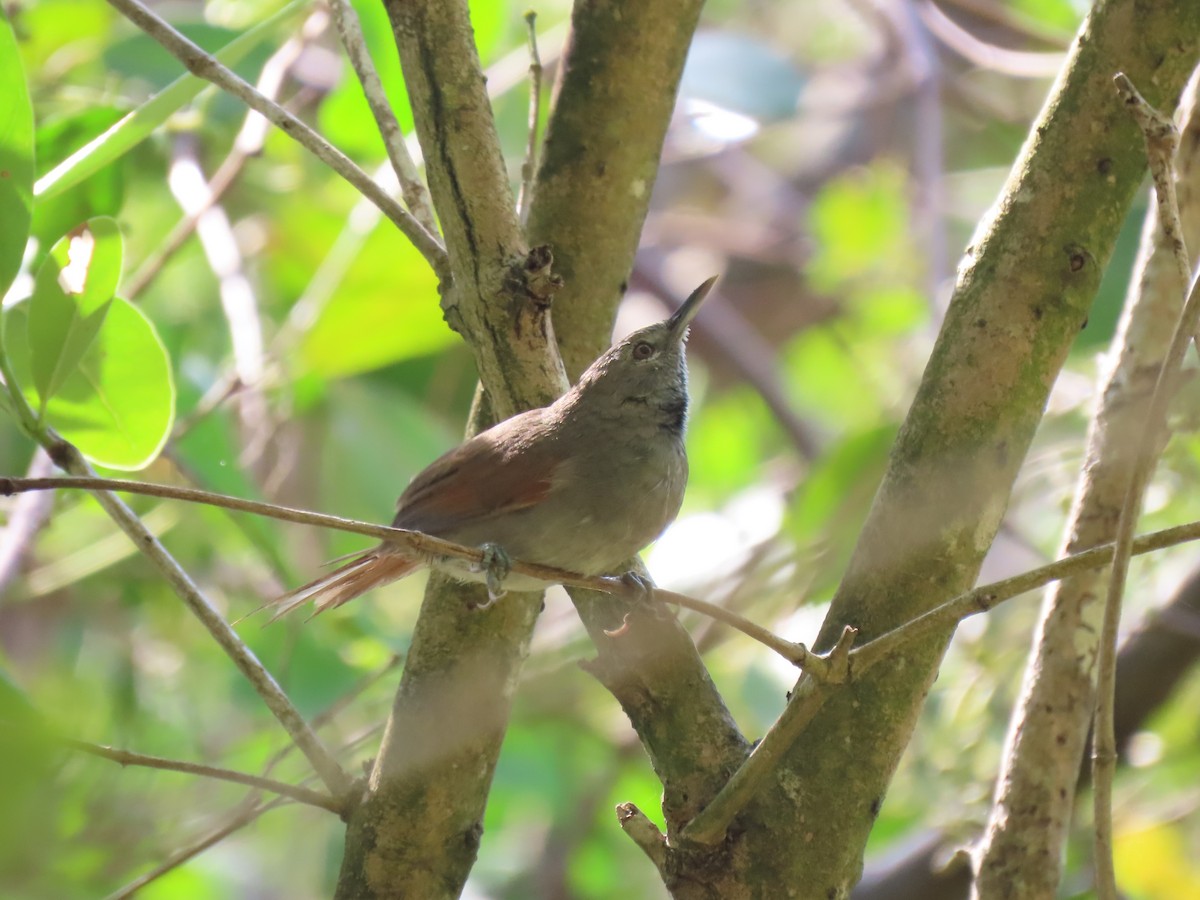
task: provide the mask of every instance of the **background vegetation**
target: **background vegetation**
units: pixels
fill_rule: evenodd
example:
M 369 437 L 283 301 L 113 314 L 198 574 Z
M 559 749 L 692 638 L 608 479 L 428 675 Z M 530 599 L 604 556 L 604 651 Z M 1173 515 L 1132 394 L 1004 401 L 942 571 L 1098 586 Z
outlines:
M 792 0 L 777 4 L 710 2 L 695 40 L 618 333 L 664 316 L 672 303 L 713 272 L 723 279 L 692 333 L 691 488 L 681 518 L 646 556 L 658 584 L 730 606 L 794 641 L 812 641 L 844 571 L 941 322 L 960 255 L 1002 185 L 1085 9 L 1069 0 L 876 5 Z M 137 476 L 385 523 L 407 479 L 460 439 L 477 380 L 471 354 L 442 320 L 435 277 L 417 251 L 349 187 L 276 129 L 255 138 L 239 103 L 207 87 L 143 141 L 35 209 L 33 272 L 58 237 L 90 216 L 114 216 L 125 244 L 121 293 L 154 325 L 174 375 L 174 422 L 162 452 Z M 0 677 L 8 713 L 26 703 L 70 738 L 258 772 L 289 745 L 261 703 L 156 572 L 87 495 L 71 492 L 6 499 L 7 527 L 0 545 Z M 665 895 L 658 875 L 614 821 L 613 805 L 631 800 L 661 825 L 660 787 L 620 706 L 577 662 L 593 652 L 573 606 L 556 590 L 539 621 L 488 803 L 483 844 L 464 897 L 537 898 Z M 248 809 L 244 787 L 108 762 L 55 744 L 0 742 L 0 883 L 6 896 L 72 898 L 108 894 L 235 820 Z M 975 838 L 985 819 L 1038 608 L 1032 595 L 960 627 L 872 833 L 867 867 Z M 413 578 L 311 623 L 245 621 L 236 628 L 354 773 L 376 753 L 420 601 L 423 578 Z M 39 178 L 181 74 L 179 65 L 107 6 L 92 0 L 45 0 L 9 10 L 34 105 Z M 1022 470 L 981 582 L 1016 573 L 1056 557 L 1084 450 L 1101 358 L 1114 334 L 1147 204 L 1142 199 L 1129 219 Z M 1116 860 L 1121 886 L 1136 899 L 1200 894 L 1197 719 L 1200 683 L 1190 674 L 1133 737 L 1117 787 Z M 364 547 L 364 539 L 168 501 L 132 497 L 131 504 L 230 620 L 315 574 L 318 561 Z M 331 894 L 342 852 L 345 826 L 322 810 L 292 804 L 262 814 L 141 890 L 139 897 L 317 897 Z M 256 82 L 269 60 L 285 72 L 277 97 L 370 171 L 386 158 L 360 88 L 329 29 L 303 7 L 260 29 L 236 70 Z M 796 672 L 756 644 L 699 616 L 681 615 L 742 731 L 754 739 L 778 717 Z M 528 130 L 524 5 L 477 0 L 471 17 L 515 191 Z M 1182 403 L 1139 530 L 1199 519 L 1200 452 L 1194 410 Z M 275 1 L 165 5 L 161 12 L 206 49 L 217 49 L 281 8 Z M 1131 625 L 1165 604 L 1196 565 L 1187 545 L 1136 560 L 1125 613 Z M 380 5 L 354 3 L 403 130 L 412 127 L 392 37 Z M 228 185 L 197 235 L 164 249 L 199 178 Z M 571 9 L 563 0 L 537 5 L 540 50 L 551 82 Z M 0 427 L 0 472 L 51 470 L 15 427 Z M 1088 890 L 1087 813 L 1068 855 L 1064 896 Z M 150 351 L 116 349 L 138 360 L 129 382 L 164 385 Z M 293 782 L 310 776 L 294 751 L 272 773 Z M 1196 612 L 1174 614 L 1170 628 L 1196 639 Z M 1197 649 L 1185 641 L 1181 674 Z M 19 278 L 10 302 L 32 290 Z

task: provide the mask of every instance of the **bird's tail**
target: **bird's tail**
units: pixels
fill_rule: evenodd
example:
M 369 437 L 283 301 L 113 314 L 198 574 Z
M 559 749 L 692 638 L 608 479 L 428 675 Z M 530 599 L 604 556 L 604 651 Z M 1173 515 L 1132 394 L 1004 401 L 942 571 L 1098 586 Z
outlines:
M 406 576 L 420 566 L 419 561 L 380 546 L 360 554 L 331 572 L 275 599 L 267 605 L 275 610 L 270 621 L 275 621 L 310 600 L 315 602 L 314 615 L 328 609 L 340 606 L 368 591 Z

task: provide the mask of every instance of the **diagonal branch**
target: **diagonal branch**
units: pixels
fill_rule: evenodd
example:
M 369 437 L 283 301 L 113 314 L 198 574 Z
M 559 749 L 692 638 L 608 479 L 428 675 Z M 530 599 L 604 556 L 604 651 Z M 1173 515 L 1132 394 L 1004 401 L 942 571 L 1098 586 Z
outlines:
M 1088 312 L 1127 210 L 1145 173 L 1145 158 L 1136 128 L 1112 97 L 1111 73 L 1124 70 L 1161 108 L 1170 109 L 1197 61 L 1200 8 L 1187 0 L 1171 0 L 1149 7 L 1134 0 L 1100 0 L 1093 7 L 1000 196 L 969 245 L 946 317 L 816 647 L 829 647 L 846 624 L 858 627 L 869 641 L 970 587 L 1003 519 L 1014 481 L 1043 413 L 1049 392 Z M 952 633 L 948 627 L 914 644 L 826 702 L 757 801 L 749 824 L 785 815 L 791 822 L 822 822 L 811 841 L 796 840 L 787 868 L 831 896 L 846 893 L 861 869 L 862 854 L 880 800 L 917 723 L 918 713 Z M 772 857 L 751 851 L 754 862 L 769 866 Z M 1134 21 L 1140 39 L 1128 40 Z M 860 748 L 851 761 L 844 748 Z
M 974 858 L 981 893 L 1003 893 L 1020 877 L 1024 892 L 1050 895 L 1057 890 L 1062 870 L 1061 851 L 1075 807 L 1075 786 L 1094 704 L 1097 649 L 1102 631 L 1104 572 L 1094 570 L 1074 574 L 1047 591 L 1019 701 L 1011 714 L 1008 739 L 986 831 Z M 1178 319 L 1182 279 L 1176 241 L 1166 239 L 1155 209 L 1146 214 L 1139 256 L 1119 326 L 1106 356 L 1110 360 L 1095 389 L 1100 400 L 1089 429 L 1086 451 L 1069 517 L 1063 528 L 1062 554 L 1073 554 L 1112 541 L 1130 474 L 1137 464 L 1137 446 L 1148 401 L 1169 343 L 1172 323 Z M 1195 103 L 1196 76 L 1188 92 L 1186 138 L 1178 164 L 1184 243 L 1200 242 L 1200 204 L 1190 188 L 1200 162 L 1200 120 Z
M 1167 423 L 1167 407 L 1178 386 L 1184 356 L 1200 321 L 1200 279 L 1192 283 L 1159 371 L 1141 427 L 1114 538 L 1115 550 L 1105 603 L 1097 669 L 1096 708 L 1093 749 L 1094 851 L 1098 894 L 1104 900 L 1116 900 L 1118 893 L 1113 859 L 1112 786 L 1117 756 L 1114 718 L 1117 642 L 1121 611 L 1137 520 L 1141 511 L 1144 494 L 1156 465 L 1156 448 Z M 1174 185 L 1173 160 L 1179 138 L 1172 121 L 1147 105 L 1125 74 L 1116 75 L 1117 88 L 1127 106 L 1131 106 L 1144 133 L 1156 185 L 1163 238 L 1173 250 L 1179 277 L 1177 288 L 1182 292 L 1191 278 L 1189 261 L 1184 246 Z
M 334 23 L 342 44 L 359 80 L 400 186 L 402 196 L 413 215 L 430 234 L 437 235 L 438 231 L 428 191 L 422 180 L 368 51 L 358 15 L 348 0 L 331 0 L 330 6 Z
M 87 754 L 112 761 L 122 766 L 135 766 L 186 773 L 212 779 L 234 783 L 265 790 L 307 805 L 318 807 L 340 815 L 344 814 L 344 805 L 338 799 L 314 790 L 265 777 L 208 765 L 143 754 L 71 738 L 61 738 L 61 744 Z
M 446 252 L 440 242 L 418 220 L 391 197 L 359 167 L 306 124 L 264 96 L 253 87 L 181 34 L 137 0 L 109 0 L 110 4 L 177 58 L 193 74 L 211 82 L 244 102 L 302 145 L 372 201 L 419 250 L 444 285 L 449 285 L 450 273 Z
M 92 494 L 104 510 L 159 571 L 234 663 L 295 742 L 333 795 L 341 798 L 349 788 L 349 780 L 334 756 L 323 744 L 269 672 L 213 606 L 187 573 L 125 503 L 110 491 L 98 490 Z M 74 446 L 47 435 L 47 450 L 58 466 L 73 475 L 94 478 L 96 474 Z

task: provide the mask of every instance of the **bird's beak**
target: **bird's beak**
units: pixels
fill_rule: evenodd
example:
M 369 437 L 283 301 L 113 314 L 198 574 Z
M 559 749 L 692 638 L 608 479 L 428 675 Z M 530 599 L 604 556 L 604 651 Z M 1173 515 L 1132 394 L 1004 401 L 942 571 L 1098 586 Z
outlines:
M 669 333 L 673 342 L 682 342 L 691 323 L 697 314 L 704 300 L 713 286 L 718 276 L 713 276 L 696 288 L 670 318 L 668 322 Z

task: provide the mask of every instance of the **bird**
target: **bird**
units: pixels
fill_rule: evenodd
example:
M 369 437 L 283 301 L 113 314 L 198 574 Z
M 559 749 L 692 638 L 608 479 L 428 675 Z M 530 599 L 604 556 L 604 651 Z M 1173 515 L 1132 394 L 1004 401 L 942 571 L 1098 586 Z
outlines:
M 585 576 L 626 574 L 629 560 L 659 536 L 679 513 L 689 475 L 685 439 L 689 402 L 685 345 L 690 325 L 715 282 L 716 276 L 702 283 L 669 318 L 635 331 L 597 358 L 570 389 L 548 406 L 523 412 L 477 434 L 439 458 L 414 477 L 397 502 L 393 526 L 484 549 L 484 564 L 469 570 L 460 566 L 447 571 L 457 579 L 487 583 L 491 600 L 503 594 L 504 588 L 539 590 L 547 585 L 517 575 L 507 578 L 512 559 L 568 570 Z M 400 579 L 430 563 L 412 551 L 386 540 L 325 575 L 275 599 L 273 620 L 313 600 L 316 613 L 342 605 L 370 590 Z

